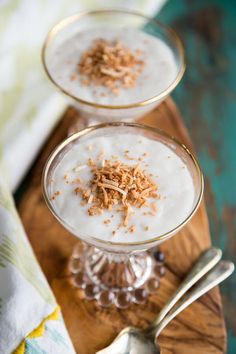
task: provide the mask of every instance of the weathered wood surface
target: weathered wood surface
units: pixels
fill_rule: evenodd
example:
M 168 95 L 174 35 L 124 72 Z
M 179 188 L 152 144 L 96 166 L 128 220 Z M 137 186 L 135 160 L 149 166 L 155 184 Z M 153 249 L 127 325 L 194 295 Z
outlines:
M 235 134 L 236 130 L 236 72 L 235 68 L 236 58 L 235 44 L 236 40 L 236 0 L 213 0 L 209 1 L 203 0 L 194 1 L 190 0 L 180 0 L 178 1 L 168 1 L 157 16 L 159 20 L 173 27 L 179 34 L 184 43 L 187 60 L 187 69 L 182 81 L 173 94 L 175 101 L 180 109 L 191 135 L 205 178 L 205 196 L 211 231 L 212 243 L 222 249 L 225 257 L 232 260 L 236 263 L 236 142 Z M 228 333 L 228 354 L 236 354 L 236 272 L 221 286 Z
M 157 293 L 152 295 L 147 303 L 143 305 L 132 305 L 128 310 L 106 309 L 101 309 L 92 301 L 85 300 L 80 290 L 75 290 L 70 283 L 70 277 L 67 270 L 67 263 L 73 247 L 77 240 L 60 225 L 50 213 L 45 204 L 41 190 L 41 179 L 42 169 L 50 152 L 65 136 L 68 128 L 76 116 L 75 110 L 70 109 L 49 140 L 32 170 L 26 180 L 24 193 L 19 204 L 20 215 L 36 255 L 62 309 L 66 324 L 77 352 L 83 354 L 91 354 L 110 343 L 119 331 L 127 325 L 142 327 L 150 323 L 177 286 L 184 275 L 202 251 L 210 246 L 210 239 L 207 216 L 203 202 L 193 218 L 179 234 L 164 243 L 161 248 L 165 252 L 167 261 L 167 272 Z M 219 290 L 216 288 L 188 308 L 164 330 L 159 339 L 164 354 L 214 354 L 224 353 L 226 342 L 226 336 Z M 177 137 L 191 147 L 188 135 L 173 101 L 169 99 L 142 121 L 148 124 L 160 127 Z

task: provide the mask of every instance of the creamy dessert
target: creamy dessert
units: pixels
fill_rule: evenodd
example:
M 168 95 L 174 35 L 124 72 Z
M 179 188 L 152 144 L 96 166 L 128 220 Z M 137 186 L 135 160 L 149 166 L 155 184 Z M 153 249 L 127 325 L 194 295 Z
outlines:
M 134 28 L 121 28 L 95 27 L 93 28 L 79 32 L 71 37 L 65 39 L 53 49 L 48 64 L 48 69 L 53 79 L 66 91 L 74 96 L 86 101 L 110 105 L 125 105 L 139 102 L 148 99 L 161 93 L 167 89 L 174 81 L 177 76 L 179 69 L 173 51 L 165 42 L 158 38 Z
M 195 203 L 195 190 L 192 176 L 185 161 L 176 153 L 174 148 L 168 146 L 162 142 L 137 134 L 125 133 L 116 128 L 115 133 L 110 135 L 105 133 L 101 136 L 93 133 L 83 137 L 69 147 L 60 156 L 59 160 L 52 170 L 48 190 L 51 202 L 56 213 L 69 227 L 76 234 L 83 239 L 91 237 L 112 242 L 135 242 L 144 241 L 168 233 L 182 223 L 189 215 Z

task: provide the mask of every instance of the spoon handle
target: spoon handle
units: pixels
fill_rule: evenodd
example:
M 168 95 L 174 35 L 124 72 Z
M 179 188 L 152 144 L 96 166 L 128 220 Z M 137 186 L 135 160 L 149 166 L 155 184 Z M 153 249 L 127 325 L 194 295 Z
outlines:
M 217 265 L 204 276 L 186 295 L 182 297 L 178 303 L 173 307 L 167 315 L 167 316 L 149 333 L 155 337 L 158 337 L 160 333 L 168 324 L 168 323 L 182 311 L 197 299 L 214 287 L 223 281 L 233 273 L 234 269 L 234 264 L 229 261 L 220 261 Z
M 222 256 L 222 250 L 215 248 L 210 248 L 201 255 L 190 271 L 185 278 L 176 291 L 171 297 L 167 303 L 160 312 L 152 324 L 148 327 L 147 331 L 150 331 L 158 325 L 170 310 L 183 295 L 201 278 L 211 269 L 218 263 Z

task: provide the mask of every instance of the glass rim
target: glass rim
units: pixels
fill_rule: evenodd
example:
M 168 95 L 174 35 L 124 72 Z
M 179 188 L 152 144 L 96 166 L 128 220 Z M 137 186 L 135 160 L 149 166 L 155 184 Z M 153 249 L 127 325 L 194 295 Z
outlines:
M 96 241 L 94 242 L 103 248 L 108 245 L 114 247 L 117 246 L 127 247 L 134 246 L 146 246 L 166 239 L 177 232 L 190 220 L 197 210 L 202 199 L 204 187 L 204 183 L 202 171 L 196 158 L 185 145 L 179 142 L 175 137 L 158 128 L 156 128 L 142 124 L 123 122 L 113 122 L 111 123 L 104 123 L 88 127 L 72 135 L 64 140 L 52 151 L 45 164 L 42 175 L 42 186 L 43 196 L 48 207 L 51 212 L 60 223 L 76 237 L 89 244 L 94 245 L 91 241 Z M 163 234 L 146 240 L 135 242 L 115 242 L 103 240 L 89 235 L 88 240 L 75 235 L 77 235 L 77 233 L 72 232 L 73 228 L 64 221 L 56 212 L 48 197 L 47 182 L 48 173 L 52 163 L 56 157 L 61 151 L 62 149 L 75 140 L 92 132 L 103 128 L 114 127 L 118 126 L 124 126 L 137 128 L 158 134 L 168 139 L 185 151 L 192 161 L 196 171 L 200 185 L 199 192 L 196 201 L 187 217 L 176 227 Z
M 41 56 L 43 67 L 48 77 L 53 84 L 62 92 L 71 98 L 80 103 L 91 107 L 107 109 L 125 109 L 145 106 L 160 100 L 167 96 L 171 92 L 172 92 L 181 80 L 185 71 L 186 67 L 186 60 L 184 48 L 182 41 L 175 31 L 170 27 L 161 23 L 160 21 L 147 16 L 142 14 L 138 12 L 121 9 L 105 9 L 101 10 L 83 11 L 67 17 L 63 19 L 56 23 L 48 33 L 46 37 L 42 47 Z M 176 45 L 178 50 L 178 54 L 180 58 L 181 65 L 177 75 L 172 83 L 164 90 L 162 92 L 147 99 L 133 103 L 124 105 L 116 105 L 102 104 L 91 101 L 85 100 L 74 95 L 57 83 L 57 82 L 52 76 L 48 69 L 46 61 L 46 52 L 48 47 L 50 43 L 56 35 L 68 25 L 74 22 L 87 16 L 99 14 L 113 14 L 111 13 L 120 14 L 133 15 L 136 16 L 141 17 L 146 20 L 153 23 L 158 27 L 165 31 L 168 35 L 173 41 Z

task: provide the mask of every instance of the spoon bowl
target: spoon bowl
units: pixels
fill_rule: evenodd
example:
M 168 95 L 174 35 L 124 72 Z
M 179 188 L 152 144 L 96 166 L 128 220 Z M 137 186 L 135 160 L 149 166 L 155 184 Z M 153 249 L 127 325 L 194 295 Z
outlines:
M 112 344 L 98 352 L 95 354 L 143 354 L 160 354 L 160 347 L 154 344 L 153 337 L 149 335 L 143 331 L 133 327 L 127 327 L 119 333 L 119 334 L 112 343 Z
M 177 304 L 175 304 L 165 317 L 158 323 L 155 322 L 149 326 L 146 330 L 142 330 L 132 327 L 128 327 L 121 331 L 112 343 L 107 347 L 97 352 L 96 354 L 160 354 L 161 352 L 160 348 L 156 342 L 156 339 L 164 328 L 168 325 L 169 322 L 188 306 L 204 294 L 230 276 L 234 270 L 234 263 L 227 261 L 221 261 L 212 269 L 187 293 L 180 300 Z

